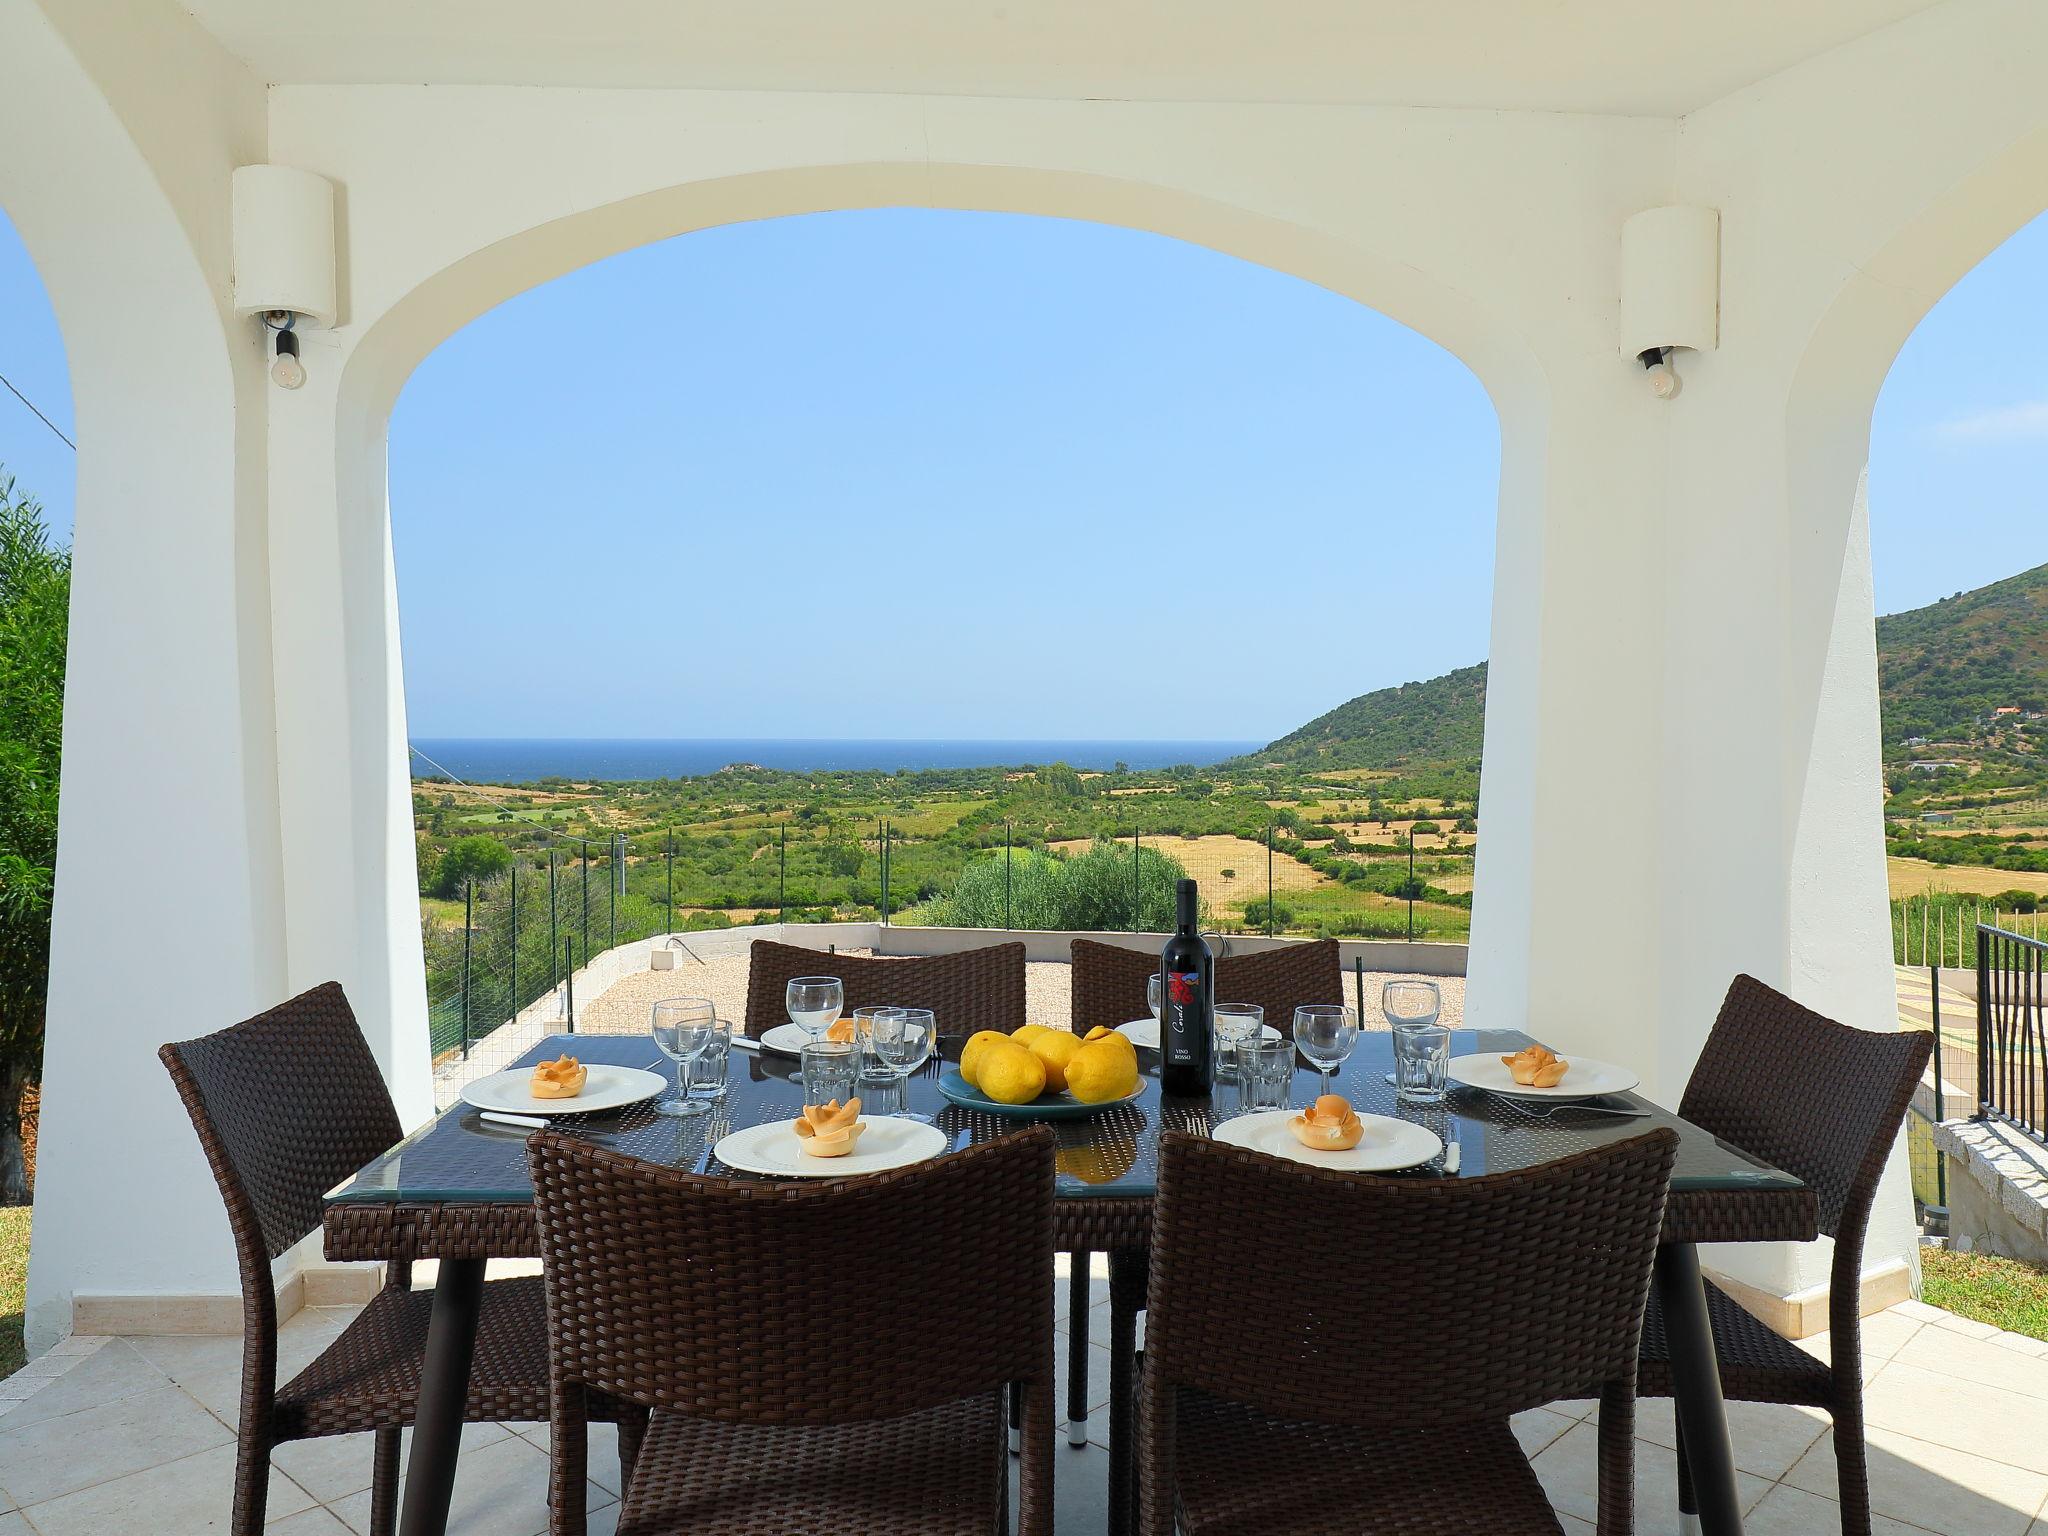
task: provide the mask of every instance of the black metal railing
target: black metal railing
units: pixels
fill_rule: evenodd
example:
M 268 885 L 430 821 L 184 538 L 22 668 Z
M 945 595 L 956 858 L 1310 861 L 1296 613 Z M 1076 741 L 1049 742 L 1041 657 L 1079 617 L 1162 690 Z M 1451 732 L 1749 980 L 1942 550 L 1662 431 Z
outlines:
M 1977 926 L 1977 1117 L 2010 1123 L 2039 1139 L 2048 1140 L 2048 1092 L 2044 1092 L 2044 1065 L 2048 1065 L 2048 1036 L 2044 1036 L 2044 957 L 2048 957 L 2048 943 L 1988 924 Z

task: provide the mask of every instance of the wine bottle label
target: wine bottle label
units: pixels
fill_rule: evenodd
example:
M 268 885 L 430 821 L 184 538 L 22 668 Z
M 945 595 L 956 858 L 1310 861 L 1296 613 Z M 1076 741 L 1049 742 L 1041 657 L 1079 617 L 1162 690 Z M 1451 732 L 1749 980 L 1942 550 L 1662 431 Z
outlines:
M 1167 972 L 1167 1002 L 1165 1010 L 1164 1061 L 1175 1064 L 1193 1064 L 1204 1058 L 1207 1012 L 1202 995 L 1200 972 Z

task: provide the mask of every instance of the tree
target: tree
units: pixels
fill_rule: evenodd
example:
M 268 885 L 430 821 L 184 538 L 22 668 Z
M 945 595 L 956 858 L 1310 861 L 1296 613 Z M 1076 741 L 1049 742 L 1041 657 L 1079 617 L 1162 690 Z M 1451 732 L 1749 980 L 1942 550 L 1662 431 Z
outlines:
M 497 839 L 480 835 L 459 838 L 442 855 L 436 887 L 438 894 L 448 898 L 461 897 L 466 881 L 486 879 L 504 872 L 512 863 L 511 854 Z
M 50 541 L 40 505 L 0 471 L 0 1201 L 22 1204 L 31 1197 L 20 1136 L 20 1100 L 25 1087 L 40 1081 L 47 991 L 51 901 L 57 841 L 57 811 L 71 554 Z

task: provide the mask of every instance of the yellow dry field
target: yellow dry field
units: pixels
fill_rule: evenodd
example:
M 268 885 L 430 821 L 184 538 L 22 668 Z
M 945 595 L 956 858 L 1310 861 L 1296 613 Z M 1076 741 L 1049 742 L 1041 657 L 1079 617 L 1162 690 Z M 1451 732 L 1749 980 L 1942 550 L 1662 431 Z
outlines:
M 1267 849 L 1263 843 L 1218 833 L 1193 839 L 1174 837 L 1145 839 L 1145 844 L 1177 858 L 1197 882 L 1205 899 L 1213 903 L 1263 899 L 1267 889 Z M 1290 855 L 1275 852 L 1272 863 L 1272 884 L 1277 891 L 1310 890 L 1333 883 Z M 1071 854 L 1083 853 L 1093 844 L 1089 839 L 1074 839 L 1048 843 L 1047 847 Z
M 1890 896 L 1896 899 L 1943 891 L 1973 895 L 1991 896 L 2010 890 L 2026 890 L 2048 896 L 2048 874 L 2032 873 L 1969 865 L 1939 865 L 1919 859 L 1892 857 L 1887 859 Z

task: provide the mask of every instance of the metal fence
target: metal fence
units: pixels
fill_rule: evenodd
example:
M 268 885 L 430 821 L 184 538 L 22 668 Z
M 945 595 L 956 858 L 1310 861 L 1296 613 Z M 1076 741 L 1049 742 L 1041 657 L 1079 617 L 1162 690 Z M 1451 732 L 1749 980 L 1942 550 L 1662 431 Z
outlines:
M 1976 1050 L 1977 1116 L 2012 1124 L 2038 1139 L 2048 1139 L 2048 1091 L 2044 1091 L 2044 1065 L 2048 1065 L 2048 1036 L 2044 1036 L 2043 999 L 2043 957 L 2048 954 L 2048 942 L 1995 926 L 1980 925 L 1976 932 L 1977 1037 Z

